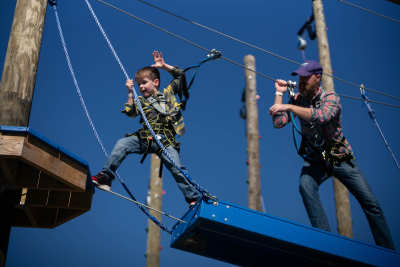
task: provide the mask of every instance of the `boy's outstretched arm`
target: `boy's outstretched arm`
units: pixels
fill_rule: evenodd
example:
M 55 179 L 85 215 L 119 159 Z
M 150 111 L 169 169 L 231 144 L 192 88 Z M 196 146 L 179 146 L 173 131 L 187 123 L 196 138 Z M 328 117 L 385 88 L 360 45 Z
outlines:
M 163 56 L 161 52 L 155 51 L 152 53 L 155 64 L 154 64 L 150 67 L 153 67 L 161 69 L 167 71 L 171 71 L 173 68 L 173 66 L 166 64 L 163 58 Z

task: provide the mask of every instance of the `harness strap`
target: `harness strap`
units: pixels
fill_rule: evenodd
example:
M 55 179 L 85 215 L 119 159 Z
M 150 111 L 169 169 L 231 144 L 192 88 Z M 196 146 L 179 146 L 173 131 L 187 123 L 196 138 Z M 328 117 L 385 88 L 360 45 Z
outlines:
M 167 113 L 165 107 L 166 109 L 166 99 L 164 95 L 165 94 L 159 93 L 159 101 L 158 101 L 152 96 L 150 96 L 145 100 L 149 101 L 150 105 L 152 105 L 159 113 L 160 114 L 166 116 L 170 116 L 172 117 L 177 115 L 180 111 L 180 107 L 179 105 Z

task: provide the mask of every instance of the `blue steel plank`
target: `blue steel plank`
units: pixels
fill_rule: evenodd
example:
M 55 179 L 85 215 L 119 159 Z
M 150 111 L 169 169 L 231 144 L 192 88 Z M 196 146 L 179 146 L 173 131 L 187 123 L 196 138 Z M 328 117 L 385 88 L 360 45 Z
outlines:
M 59 149 L 60 153 L 74 161 L 82 166 L 86 168 L 88 167 L 88 162 L 82 159 L 71 152 L 60 146 L 59 145 Z
M 171 247 L 235 264 L 235 260 L 232 253 L 224 253 L 221 249 L 222 243 L 234 249 L 240 248 L 250 251 L 266 251 L 275 255 L 273 260 L 290 265 L 290 261 L 296 261 L 301 265 L 324 265 L 332 263 L 339 263 L 344 266 L 364 266 L 368 265 L 381 266 L 391 266 L 398 265 L 400 261 L 400 254 L 392 250 L 368 244 L 304 225 L 279 218 L 232 204 L 221 200 L 217 206 L 201 201 L 195 207 L 187 212 L 182 218 L 187 224 L 179 223 L 175 225 L 171 242 Z M 198 234 L 207 235 L 207 247 L 215 247 L 204 251 L 191 251 L 180 246 L 186 238 Z M 252 266 L 250 257 L 245 263 Z M 222 255 L 217 254 L 214 250 L 218 250 Z
M 1 132 L 18 133 L 22 133 L 27 131 L 27 127 L 10 126 L 0 126 L 0 128 Z
M 33 129 L 29 127 L 27 130 L 30 136 L 34 137 L 36 139 L 41 142 L 57 151 L 58 151 L 59 147 L 56 143 L 47 138 L 34 130 Z

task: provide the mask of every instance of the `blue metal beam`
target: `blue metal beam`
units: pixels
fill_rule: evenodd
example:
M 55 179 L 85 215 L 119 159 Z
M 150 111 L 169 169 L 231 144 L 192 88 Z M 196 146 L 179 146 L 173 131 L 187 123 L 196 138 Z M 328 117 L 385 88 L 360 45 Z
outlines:
M 395 251 L 365 243 L 329 232 L 286 220 L 223 201 L 216 206 L 206 200 L 201 200 L 181 218 L 185 223 L 177 223 L 173 229 L 171 247 L 240 266 L 365 266 L 400 266 L 400 254 Z

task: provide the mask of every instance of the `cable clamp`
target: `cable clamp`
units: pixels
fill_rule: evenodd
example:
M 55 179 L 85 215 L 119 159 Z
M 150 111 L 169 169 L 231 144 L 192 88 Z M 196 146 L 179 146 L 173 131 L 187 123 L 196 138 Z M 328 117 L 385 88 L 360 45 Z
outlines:
M 212 49 L 208 55 L 206 56 L 212 60 L 217 59 L 217 60 L 221 58 L 222 57 L 222 53 L 221 52 L 216 50 L 217 49 Z
M 360 87 L 360 92 L 362 96 L 364 99 L 364 100 L 368 101 L 366 98 L 364 85 L 362 84 Z

